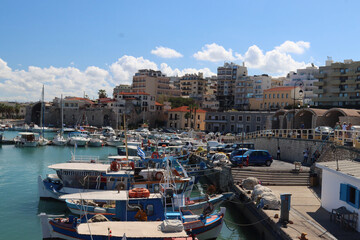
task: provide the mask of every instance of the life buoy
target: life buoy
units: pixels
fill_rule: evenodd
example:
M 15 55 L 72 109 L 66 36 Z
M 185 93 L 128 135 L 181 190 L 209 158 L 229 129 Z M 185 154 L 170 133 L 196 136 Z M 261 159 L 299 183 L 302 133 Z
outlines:
M 110 166 L 110 170 L 113 171 L 118 171 L 120 168 L 120 164 L 116 161 L 112 161 L 111 165 Z
M 151 156 L 152 159 L 159 159 L 160 157 L 160 156 L 158 152 L 153 152 Z
M 157 172 L 155 175 L 155 179 L 157 180 L 161 180 L 163 176 L 163 173 L 161 172 Z
M 146 198 L 150 196 L 150 191 L 148 189 L 144 188 L 134 188 L 130 190 L 129 191 L 129 197 L 132 198 Z

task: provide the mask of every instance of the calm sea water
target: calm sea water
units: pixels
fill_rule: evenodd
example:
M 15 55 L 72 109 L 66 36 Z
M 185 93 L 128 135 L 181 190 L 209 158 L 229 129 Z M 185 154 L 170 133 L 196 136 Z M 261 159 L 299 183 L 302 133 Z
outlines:
M 62 214 L 67 213 L 65 204 L 60 202 L 39 200 L 38 193 L 37 178 L 39 175 L 44 176 L 49 173 L 55 173 L 46 167 L 49 165 L 64 162 L 70 159 L 73 147 L 48 146 L 33 148 L 18 148 L 12 145 L 0 145 L 0 196 L 2 209 L 0 211 L 0 239 L 20 239 L 37 240 L 42 238 L 40 222 L 37 216 L 40 212 L 45 212 L 49 214 Z M 223 204 L 227 208 L 226 217 L 228 223 L 223 225 L 222 231 L 218 239 L 256 239 L 253 229 L 246 227 L 240 227 L 237 225 L 246 221 L 236 209 L 232 203 L 228 202 Z M 108 147 L 94 148 L 86 147 L 76 149 L 76 155 L 91 155 L 106 159 L 109 154 L 116 155 L 116 148 L 112 147 Z M 10 139 L 16 136 L 18 132 L 4 132 L 5 139 Z M 44 137 L 52 138 L 53 134 L 49 134 Z

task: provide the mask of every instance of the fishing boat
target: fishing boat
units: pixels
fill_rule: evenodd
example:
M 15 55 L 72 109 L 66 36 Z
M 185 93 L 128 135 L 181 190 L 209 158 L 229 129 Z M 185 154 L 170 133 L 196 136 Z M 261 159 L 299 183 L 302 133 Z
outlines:
M 55 170 L 57 174 L 48 174 L 44 180 L 40 175 L 38 178 L 39 198 L 50 198 L 59 200 L 59 196 L 72 193 L 81 192 L 85 192 L 97 190 L 109 190 L 124 189 L 139 188 L 146 187 L 152 192 L 159 192 L 159 182 L 164 174 L 164 169 L 156 168 L 139 168 L 134 166 L 140 164 L 122 158 L 118 161 L 114 159 L 114 155 L 109 157 L 113 162 L 101 162 L 97 156 L 73 156 L 69 162 L 50 165 L 49 168 Z M 185 175 L 184 177 L 177 177 L 175 181 L 177 187 L 179 191 L 184 191 L 186 197 L 189 197 L 194 183 L 194 179 Z
M 52 143 L 53 144 L 59 146 L 65 146 L 67 144 L 68 140 L 64 138 L 64 136 L 60 133 L 58 134 L 53 138 Z
M 103 146 L 104 143 L 103 142 L 100 137 L 101 137 L 101 134 L 93 133 L 95 134 L 90 134 L 90 139 L 88 143 L 88 146 L 95 147 L 99 147 Z
M 83 132 L 73 132 L 69 134 L 69 139 L 68 144 L 72 146 L 76 146 L 81 147 L 86 146 L 90 140 L 87 134 Z
M 131 196 L 131 191 L 115 191 L 97 192 L 79 193 L 67 195 L 60 197 L 69 200 L 81 199 L 79 200 L 93 199 L 107 201 L 113 201 L 115 208 L 115 214 L 110 215 L 105 212 L 93 216 L 87 214 L 80 219 L 72 217 L 63 219 L 50 219 L 44 214 L 40 215 L 44 238 L 86 239 L 90 239 L 90 233 L 95 240 L 98 234 L 93 234 L 103 232 L 103 235 L 109 239 L 118 239 L 105 234 L 107 229 L 123 229 L 120 236 L 126 235 L 127 240 L 132 233 L 120 227 L 131 223 L 139 223 L 137 227 L 142 228 L 148 223 L 156 223 L 156 229 L 161 224 L 160 220 L 170 223 L 175 222 L 177 226 L 186 231 L 186 233 L 181 231 L 184 237 L 191 235 L 203 240 L 216 238 L 220 231 L 223 223 L 223 219 L 226 209 L 222 208 L 218 213 L 202 216 L 177 212 L 166 211 L 167 204 L 181 204 L 182 199 L 175 194 L 168 194 L 169 187 L 165 191 L 155 194 L 137 195 Z M 141 239 L 154 239 L 153 233 L 151 233 L 152 229 L 148 229 L 148 232 L 143 235 Z M 101 224 L 94 223 L 93 219 L 101 219 Z M 85 226 L 90 227 L 87 232 L 83 230 Z M 164 238 L 155 238 L 159 240 Z M 101 212 L 101 208 L 97 211 Z
M 35 147 L 39 145 L 39 138 L 37 133 L 27 132 L 20 132 L 19 135 L 14 138 L 15 146 L 22 147 Z
M 124 145 L 124 144 L 123 140 L 115 135 L 111 135 L 113 136 L 108 137 L 106 141 L 106 143 L 108 146 L 112 146 L 116 147 L 119 146 Z

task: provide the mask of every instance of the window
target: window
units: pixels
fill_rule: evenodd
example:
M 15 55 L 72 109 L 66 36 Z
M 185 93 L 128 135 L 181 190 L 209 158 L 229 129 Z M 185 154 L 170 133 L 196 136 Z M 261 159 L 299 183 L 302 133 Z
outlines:
M 267 94 L 264 95 L 266 100 L 267 97 Z
M 231 116 L 231 121 L 234 121 L 235 120 L 235 116 Z
M 238 121 L 243 121 L 242 116 L 238 116 Z
M 256 119 L 257 122 L 260 122 L 261 121 L 261 117 L 259 116 L 257 116 Z
M 281 98 L 284 98 L 284 94 L 282 92 Z
M 251 121 L 251 117 L 249 116 L 247 116 L 246 119 L 247 122 L 250 122 Z
M 226 120 L 224 115 L 223 117 L 222 115 L 222 120 Z
M 198 115 L 198 120 L 200 120 L 200 115 Z
M 286 95 L 286 98 L 288 98 L 288 92 Z
M 275 94 L 273 94 L 273 98 L 275 98 Z
M 340 200 L 344 201 L 350 205 L 356 208 L 359 208 L 359 200 L 360 194 L 359 190 L 355 187 L 349 184 L 342 184 L 344 183 L 340 184 Z
M 151 204 L 150 204 L 146 206 L 146 212 L 147 216 L 152 216 L 154 213 L 154 206 Z
M 280 98 L 280 94 L 277 94 L 277 98 Z
M 256 131 L 260 131 L 261 129 L 259 125 L 256 126 Z

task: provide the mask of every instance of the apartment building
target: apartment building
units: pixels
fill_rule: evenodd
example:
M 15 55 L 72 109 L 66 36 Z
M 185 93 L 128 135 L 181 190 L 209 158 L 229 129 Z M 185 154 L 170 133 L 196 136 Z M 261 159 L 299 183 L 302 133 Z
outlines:
M 313 84 L 319 88 L 313 92 L 318 95 L 313 100 L 315 106 L 328 107 L 334 107 L 351 106 L 352 108 L 356 108 L 360 106 L 360 61 L 344 60 L 344 62 L 338 62 L 334 63 L 330 57 L 326 62 L 326 65 L 319 67 L 319 73 L 315 77 L 319 80 Z
M 263 98 L 263 91 L 272 87 L 272 78 L 266 74 L 262 74 L 264 75 L 259 75 L 240 77 L 236 82 L 235 108 L 239 110 L 243 110 L 251 108 L 250 107 L 250 99 L 252 98 L 256 98 L 258 102 L 258 100 Z
M 203 73 L 199 73 L 197 74 L 185 74 L 185 76 L 181 77 L 180 80 L 180 84 L 181 96 L 184 97 L 189 97 L 198 100 L 202 100 L 204 95 L 206 91 L 206 82 L 207 82 L 203 77 Z
M 113 90 L 113 96 L 114 96 L 119 93 L 122 92 L 132 92 L 132 88 L 131 85 L 119 84 L 121 85 L 116 86 Z
M 156 97 L 156 101 L 161 96 L 171 96 L 180 97 L 180 90 L 175 88 L 170 85 L 170 78 L 165 75 L 160 72 L 162 71 L 157 71 L 149 69 L 142 69 L 137 72 L 133 78 L 132 88 L 134 92 L 144 92 Z
M 234 107 L 235 103 L 235 94 L 236 80 L 241 77 L 246 76 L 248 75 L 247 69 L 244 65 L 242 66 L 237 65 L 234 63 L 225 63 L 223 67 L 218 67 L 217 72 L 218 81 L 217 88 L 217 98 L 219 101 L 219 105 L 221 109 L 230 109 Z
M 271 89 L 264 90 L 264 96 L 262 105 L 260 102 L 260 109 L 264 110 L 269 109 L 278 109 L 293 106 L 303 105 L 303 92 L 301 88 L 297 86 L 282 86 L 284 87 L 269 88 Z
M 297 72 L 289 72 L 288 77 L 289 81 L 284 85 L 287 86 L 299 86 L 302 88 L 303 92 L 303 100 L 304 104 L 314 105 L 313 104 L 312 99 L 318 96 L 314 93 L 318 88 L 315 84 L 318 80 L 318 79 L 314 77 L 319 73 L 319 69 L 314 66 L 310 66 L 312 67 L 307 67 L 304 69 L 297 69 Z
M 205 122 L 204 122 L 206 114 L 206 111 L 202 109 L 198 109 L 190 111 L 190 108 L 187 106 L 183 106 L 178 108 L 172 109 L 168 111 L 168 121 L 167 126 L 168 128 L 181 129 L 205 130 Z

